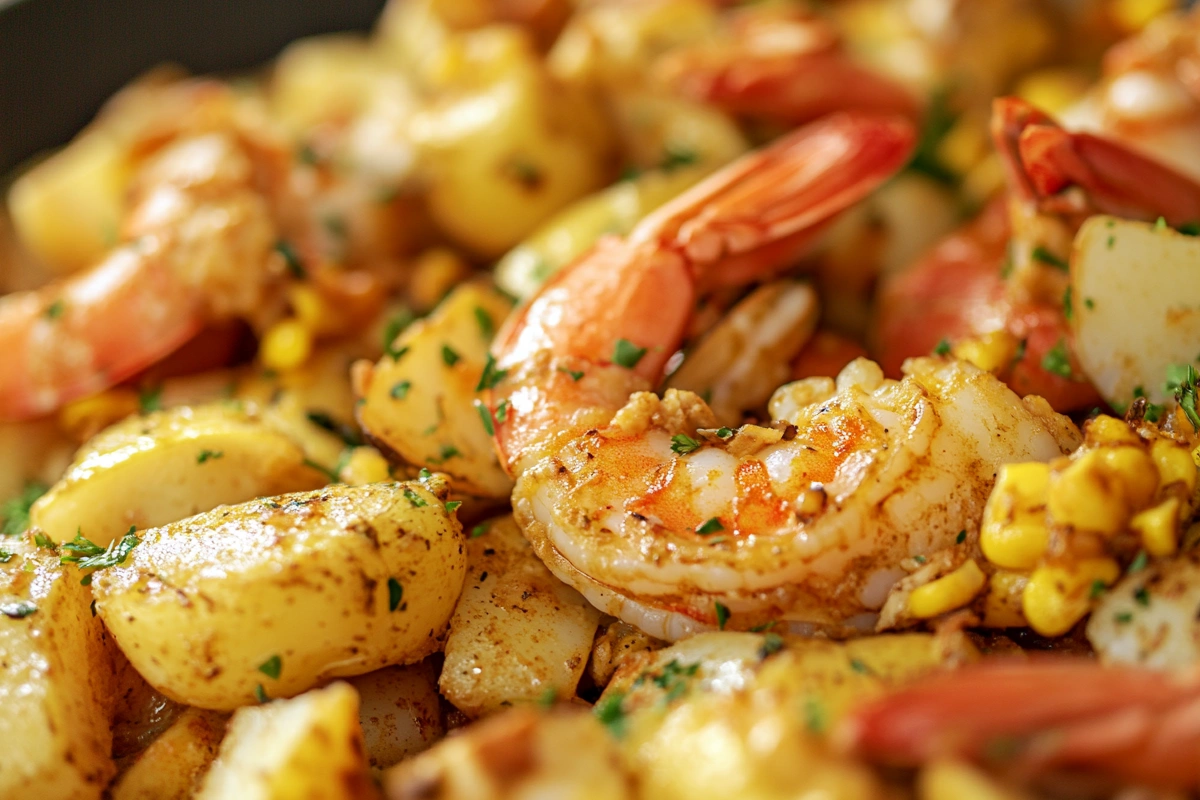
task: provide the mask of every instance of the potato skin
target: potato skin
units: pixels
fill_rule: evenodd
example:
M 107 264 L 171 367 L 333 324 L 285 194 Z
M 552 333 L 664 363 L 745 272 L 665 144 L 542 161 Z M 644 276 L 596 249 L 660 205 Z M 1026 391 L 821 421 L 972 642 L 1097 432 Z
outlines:
M 167 730 L 138 756 L 136 760 L 121 776 L 111 791 L 112 800 L 185 800 L 193 796 L 202 777 L 217 755 L 227 725 L 227 716 L 221 713 L 196 709 L 188 709 L 179 715 Z
M 116 770 L 111 758 L 112 736 L 110 726 L 113 700 L 112 667 L 102 627 L 89 610 L 90 598 L 76 569 L 60 565 L 56 552 L 35 546 L 29 533 L 19 539 L 3 539 L 1 548 L 12 557 L 0 564 L 0 741 L 4 750 L 0 760 L 0 798 L 98 798 Z M 36 610 L 23 616 L 18 604 L 32 604 Z
M 172 699 L 201 708 L 228 710 L 254 703 L 259 689 L 271 698 L 293 696 L 331 678 L 365 673 L 389 665 L 415 662 L 439 648 L 465 576 L 465 554 L 460 523 L 445 507 L 445 484 L 435 479 L 354 487 L 338 486 L 225 507 L 150 531 L 123 565 L 97 572 L 93 585 L 97 610 L 122 651 L 149 683 Z M 278 677 L 269 664 L 278 656 Z M 394 611 L 388 609 L 398 589 Z

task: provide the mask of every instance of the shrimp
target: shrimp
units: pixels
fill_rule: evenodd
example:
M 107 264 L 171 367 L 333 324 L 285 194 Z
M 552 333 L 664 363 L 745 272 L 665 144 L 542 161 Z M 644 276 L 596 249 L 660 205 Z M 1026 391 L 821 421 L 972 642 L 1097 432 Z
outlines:
M 1169 674 L 1132 667 L 1104 667 L 1089 659 L 1043 658 L 1024 661 L 990 660 L 922 680 L 854 710 L 834 734 L 846 749 L 869 760 L 894 765 L 914 766 L 946 755 L 990 763 L 1027 779 L 1053 770 L 1080 769 L 1147 786 L 1179 789 L 1200 787 L 1200 675 L 1194 669 Z
M 707 628 L 745 629 L 783 617 L 798 628 L 869 629 L 905 558 L 942 548 L 978 518 L 998 465 L 1011 459 L 1056 457 L 1071 446 L 1070 426 L 1037 402 L 1024 404 L 995 379 L 962 363 L 918 362 L 903 382 L 886 381 L 871 362 L 855 361 L 827 391 L 798 400 L 786 390 L 772 401 L 773 427 L 718 428 L 712 411 L 692 393 L 668 390 L 662 398 L 648 392 L 679 343 L 699 291 L 768 273 L 812 239 L 825 221 L 869 192 L 904 163 L 912 144 L 912 127 L 900 118 L 846 113 L 811 124 L 726 168 L 646 219 L 626 240 L 610 239 L 552 280 L 507 326 L 495 346 L 496 363 L 485 421 L 494 426 L 502 461 L 518 478 L 513 500 L 515 517 L 547 567 L 600 608 L 658 638 L 674 640 Z
M 0 302 L 0 420 L 20 420 L 50 413 L 69 401 L 106 389 L 157 362 L 197 334 L 209 320 L 251 315 L 262 302 L 272 275 L 267 268 L 276 237 L 263 184 L 274 173 L 273 154 L 266 142 L 256 142 L 232 129 L 179 132 L 144 162 L 134 180 L 131 203 L 120 244 L 93 266 L 36 290 L 8 294 Z

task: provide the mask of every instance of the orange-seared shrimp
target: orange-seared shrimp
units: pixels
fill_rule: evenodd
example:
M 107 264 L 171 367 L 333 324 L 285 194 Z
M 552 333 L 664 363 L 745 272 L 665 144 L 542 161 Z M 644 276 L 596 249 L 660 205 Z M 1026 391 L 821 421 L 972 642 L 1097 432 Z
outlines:
M 994 766 L 1015 777 L 1032 778 L 1052 770 L 1083 769 L 1140 785 L 1179 789 L 1200 789 L 1200 673 L 1193 671 L 1171 674 L 1146 669 L 1103 666 L 1092 660 L 1042 657 L 1023 661 L 986 661 L 926 679 L 855 709 L 836 732 L 841 742 L 855 754 L 883 764 L 915 766 L 940 757 L 966 758 Z
M 1052 458 L 1073 444 L 1072 427 L 1040 404 L 1024 404 L 998 380 L 965 364 L 925 360 L 902 382 L 885 381 L 877 366 L 860 358 L 844 369 L 836 384 L 827 378 L 783 386 L 771 401 L 772 426 L 719 427 L 711 409 L 691 392 L 668 390 L 662 398 L 650 392 L 682 339 L 699 293 L 773 272 L 804 247 L 832 216 L 864 196 L 904 164 L 913 142 L 913 128 L 901 118 L 845 113 L 815 122 L 732 164 L 649 217 L 627 239 L 609 239 L 548 283 L 502 332 L 483 384 L 491 387 L 484 423 L 494 427 L 503 464 L 518 477 L 513 499 L 515 518 L 547 567 L 600 608 L 659 638 L 676 639 L 707 628 L 745 629 L 780 620 L 796 631 L 870 629 L 890 587 L 903 575 L 901 560 L 952 545 L 961 530 L 975 527 L 1000 462 Z
M 731 12 L 729 28 L 710 41 L 678 48 L 663 56 L 655 66 L 655 76 L 672 89 L 688 97 L 738 115 L 796 126 L 836 111 L 849 110 L 899 114 L 914 119 L 920 116 L 921 104 L 910 91 L 893 80 L 865 66 L 844 51 L 835 28 L 830 23 L 798 9 L 784 8 L 772 10 Z
M 0 298 L 0 420 L 20 420 L 50 413 L 69 401 L 106 389 L 154 364 L 194 336 L 208 321 L 251 315 L 260 306 L 271 273 L 267 266 L 277 237 L 262 184 L 265 174 L 279 174 L 274 168 L 264 169 L 260 159 L 273 157 L 267 151 L 231 130 L 178 135 L 147 160 L 134 180 L 132 206 L 122 232 L 123 242 L 92 267 L 35 291 L 14 293 Z

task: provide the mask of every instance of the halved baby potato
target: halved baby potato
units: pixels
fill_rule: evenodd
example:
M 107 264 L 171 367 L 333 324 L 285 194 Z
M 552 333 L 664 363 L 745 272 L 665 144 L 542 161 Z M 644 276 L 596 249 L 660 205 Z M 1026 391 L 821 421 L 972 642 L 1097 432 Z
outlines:
M 238 403 L 217 403 L 194 407 L 181 407 L 128 418 L 102 431 L 82 447 L 64 476 L 31 508 L 31 522 L 57 542 L 70 541 L 78 532 L 103 547 L 133 526 L 141 529 L 163 525 L 224 504 L 242 502 L 256 497 L 314 488 L 322 484 L 323 475 L 305 464 L 305 454 L 293 440 L 263 422 L 257 412 Z
M 358 693 L 360 701 L 360 717 L 369 764 L 373 771 L 382 770 L 425 750 L 443 737 L 445 730 L 441 699 L 437 687 L 437 671 L 429 658 L 419 663 L 406 666 L 392 666 L 346 680 Z
M 193 797 L 208 768 L 216 758 L 228 721 L 227 714 L 199 709 L 185 709 L 165 731 L 146 748 L 120 777 L 111 790 L 111 800 L 186 800 Z
M 381 483 L 358 487 L 335 485 L 319 491 L 287 495 L 222 508 L 146 532 L 123 564 L 96 572 L 93 585 L 97 611 L 124 654 L 149 683 L 172 699 L 201 708 L 229 710 L 267 698 L 293 696 L 334 677 L 362 674 L 389 665 L 415 662 L 438 649 L 462 587 L 466 561 L 459 522 L 445 505 L 447 487 L 433 477 L 423 482 Z
M 339 682 L 289 700 L 240 709 L 234 716 L 219 754 L 196 797 L 200 800 L 290 800 L 294 798 L 359 799 L 377 796 L 366 767 L 362 733 L 358 717 L 358 697 L 349 685 Z
M 98 798 L 113 775 L 111 717 L 114 698 L 113 671 L 101 624 L 89 610 L 90 596 L 76 568 L 62 565 L 55 551 L 36 545 L 31 532 L 20 538 L 0 538 L 0 741 L 4 749 L 0 762 L 0 798 Z
M 498 292 L 480 284 L 464 284 L 456 288 L 430 316 L 413 324 L 391 344 L 392 355 L 384 355 L 373 367 L 357 368 L 355 390 L 364 401 L 358 410 L 358 418 L 369 440 L 386 454 L 394 454 L 411 465 L 427 467 L 449 475 L 455 491 L 480 497 L 508 498 L 514 482 L 500 468 L 490 435 L 486 431 L 474 403 L 477 386 L 484 371 L 491 339 L 512 309 L 508 299 Z
M 1169 364 L 1200 365 L 1200 238 L 1184 235 L 1168 227 L 1098 215 L 1088 220 L 1076 235 L 1071 261 L 1071 313 L 1075 352 L 1082 369 L 1110 405 L 1124 409 L 1139 391 L 1157 404 L 1169 397 L 1165 384 Z

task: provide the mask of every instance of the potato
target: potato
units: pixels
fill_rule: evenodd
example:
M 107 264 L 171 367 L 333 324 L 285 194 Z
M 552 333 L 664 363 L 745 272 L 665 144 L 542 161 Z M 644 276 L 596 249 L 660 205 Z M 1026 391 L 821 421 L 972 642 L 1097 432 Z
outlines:
M 102 627 L 89 609 L 90 597 L 77 569 L 60 565 L 56 552 L 36 546 L 30 533 L 20 537 L 0 539 L 0 669 L 0 737 L 4 750 L 0 763 L 0 798 L 98 798 L 116 770 L 110 756 L 112 741 L 110 726 L 113 698 L 112 669 Z
M 389 667 L 348 679 L 348 683 L 357 690 L 360 700 L 360 716 L 369 763 L 373 771 L 389 767 L 428 748 L 444 735 L 445 727 L 437 684 L 437 672 L 427 658 L 420 663 L 402 667 Z
M 473 404 L 492 336 L 512 309 L 506 297 L 477 283 L 457 287 L 430 316 L 409 326 L 391 346 L 398 358 L 385 355 L 371 368 L 356 368 L 355 390 L 364 401 L 358 409 L 358 419 L 369 440 L 385 454 L 391 454 L 415 466 L 423 466 L 449 475 L 454 490 L 471 495 L 507 499 L 514 483 L 500 468 L 492 441 Z
M 188 709 L 175 719 L 171 726 L 142 753 L 117 781 L 111 791 L 112 800 L 185 800 L 193 796 L 202 778 L 217 755 L 226 728 L 227 716 L 221 713 L 196 709 Z
M 459 521 L 445 507 L 446 485 L 435 478 L 423 482 L 385 483 L 359 487 L 333 486 L 314 492 L 286 495 L 223 508 L 149 531 L 124 564 L 97 572 L 93 584 L 97 610 L 122 651 L 148 682 L 174 700 L 202 708 L 227 710 L 255 702 L 256 698 L 293 696 L 333 677 L 361 674 L 389 665 L 415 662 L 438 649 L 464 580 L 465 556 Z
M 369 798 L 377 795 L 367 772 L 361 731 L 358 720 L 358 699 L 353 689 L 344 683 L 339 682 L 289 700 L 240 709 L 234 716 L 219 754 L 196 797 L 200 800 L 282 800 L 294 798 Z
M 560 800 L 619 800 L 635 797 L 631 781 L 623 769 L 614 740 L 589 713 L 563 708 L 540 714 L 532 708 L 514 709 L 468 728 L 430 750 L 384 773 L 384 789 L 390 800 L 540 800 L 545 797 Z
M 245 501 L 255 497 L 321 486 L 322 474 L 304 465 L 304 453 L 292 440 L 261 422 L 258 412 L 229 402 L 178 408 L 128 418 L 104 430 L 82 447 L 64 477 L 31 508 L 31 521 L 57 542 L 69 541 L 79 532 L 102 547 L 134 526 L 140 529 L 163 525 L 223 504 Z
M 365 40 L 353 35 L 339 34 L 297 40 L 284 49 L 275 63 L 270 88 L 271 107 L 280 121 L 292 131 L 302 133 L 323 121 L 341 122 L 358 114 L 368 105 L 379 82 L 389 70 Z
M 1197 364 L 1200 352 L 1200 244 L 1200 239 L 1146 223 L 1099 216 L 1090 218 L 1077 233 L 1071 258 L 1072 326 L 1075 352 L 1082 370 L 1109 403 L 1118 409 L 1128 406 L 1138 386 L 1152 402 L 1161 403 L 1169 396 L 1164 387 L 1168 364 Z
M 116 244 L 123 211 L 124 193 L 132 172 L 126 148 L 119 138 L 101 130 L 91 130 L 80 135 L 68 145 L 18 178 L 9 190 L 8 205 L 14 227 L 23 244 L 48 266 L 58 272 L 68 272 L 92 265 Z
M 445 660 L 439 684 L 443 696 L 466 715 L 477 717 L 519 703 L 537 702 L 549 697 L 572 698 L 585 668 L 601 615 L 577 591 L 555 578 L 533 552 L 510 515 L 487 523 L 487 532 L 469 540 L 467 548 L 468 574 L 466 585 L 452 617 L 445 649 Z

